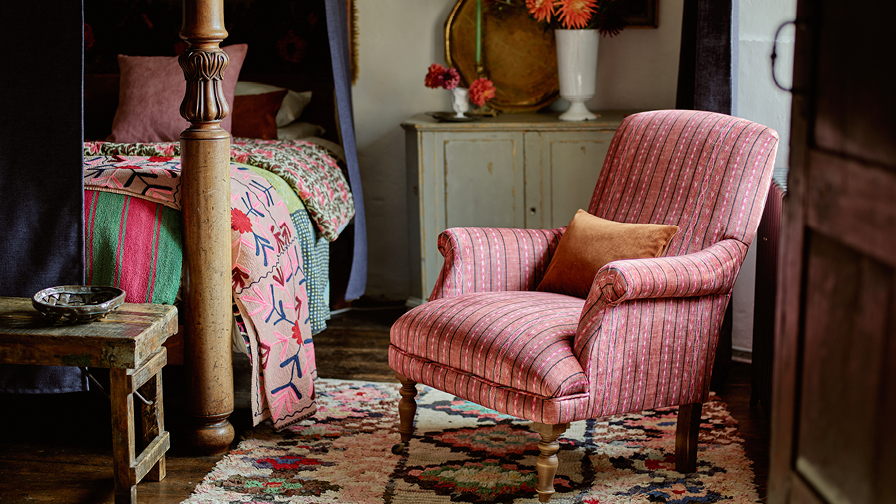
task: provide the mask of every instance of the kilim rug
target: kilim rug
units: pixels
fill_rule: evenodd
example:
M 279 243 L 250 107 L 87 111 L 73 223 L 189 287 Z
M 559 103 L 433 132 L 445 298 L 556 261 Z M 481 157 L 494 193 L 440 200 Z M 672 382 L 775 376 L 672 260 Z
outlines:
M 264 424 L 249 432 L 243 441 L 218 463 L 184 504 L 289 503 L 426 504 L 464 502 L 507 503 L 518 504 L 539 502 L 535 491 L 538 435 L 530 430 L 528 422 L 509 417 L 433 389 L 419 386 L 415 436 L 405 454 L 395 456 L 390 449 L 399 439 L 397 424 L 398 384 L 355 381 L 316 380 L 318 411 L 316 416 L 278 433 Z M 704 405 L 699 441 L 698 472 L 686 475 L 674 471 L 674 442 L 677 410 L 672 408 L 573 423 L 560 440 L 559 465 L 552 502 L 594 504 L 623 503 L 753 503 L 758 501 L 750 460 L 746 458 L 736 424 L 721 401 L 714 398 Z

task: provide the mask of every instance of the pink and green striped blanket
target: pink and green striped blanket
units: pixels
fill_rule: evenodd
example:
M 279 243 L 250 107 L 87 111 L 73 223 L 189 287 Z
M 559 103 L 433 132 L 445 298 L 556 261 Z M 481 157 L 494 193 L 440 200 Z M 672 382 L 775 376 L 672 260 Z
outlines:
M 88 285 L 108 285 L 117 286 L 126 290 L 127 302 L 173 304 L 180 285 L 182 262 L 181 217 L 179 212 L 162 204 L 138 197 L 87 189 L 84 195 L 86 280 Z

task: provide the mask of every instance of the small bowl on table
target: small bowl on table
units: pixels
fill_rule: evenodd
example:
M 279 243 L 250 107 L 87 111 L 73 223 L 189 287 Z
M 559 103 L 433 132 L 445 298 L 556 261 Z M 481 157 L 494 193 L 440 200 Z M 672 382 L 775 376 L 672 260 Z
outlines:
M 32 298 L 32 304 L 37 311 L 47 318 L 56 323 L 64 324 L 71 323 L 87 323 L 103 317 L 123 304 L 125 297 L 125 291 L 119 288 L 108 286 L 94 286 L 66 285 L 47 288 L 36 293 Z

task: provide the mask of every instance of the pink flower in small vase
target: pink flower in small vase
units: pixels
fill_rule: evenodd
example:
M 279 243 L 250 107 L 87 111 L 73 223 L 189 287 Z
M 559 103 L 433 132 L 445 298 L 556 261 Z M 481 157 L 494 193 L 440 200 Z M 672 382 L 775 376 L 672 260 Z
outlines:
M 597 6 L 597 0 L 561 0 L 558 11 L 560 19 L 565 29 L 582 29 L 587 26 Z
M 430 88 L 443 88 L 449 90 L 456 88 L 460 82 L 460 76 L 457 70 L 453 68 L 447 68 L 439 64 L 433 63 L 429 68 L 425 80 L 425 85 Z
M 457 70 L 453 68 L 448 68 L 445 72 L 443 79 L 443 87 L 448 90 L 452 90 L 458 86 L 460 82 L 460 76 Z
M 531 16 L 538 21 L 550 22 L 551 17 L 554 13 L 554 0 L 526 0 L 526 6 Z
M 489 79 L 483 78 L 479 78 L 470 85 L 469 94 L 471 101 L 478 106 L 483 106 L 487 100 L 495 97 L 495 88 L 493 84 Z

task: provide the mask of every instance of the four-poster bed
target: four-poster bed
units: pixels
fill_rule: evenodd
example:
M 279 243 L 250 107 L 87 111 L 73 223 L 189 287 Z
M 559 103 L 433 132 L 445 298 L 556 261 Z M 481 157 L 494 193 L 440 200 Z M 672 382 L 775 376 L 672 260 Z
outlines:
M 0 81 L 2 108 L 17 120 L 0 122 L 0 214 L 5 224 L 0 250 L 0 295 L 26 297 L 49 286 L 84 283 L 117 285 L 129 282 L 129 302 L 177 303 L 181 315 L 183 351 L 170 347 L 171 363 L 182 353 L 187 370 L 187 411 L 192 423 L 190 442 L 202 452 L 225 451 L 234 435 L 228 419 L 233 409 L 232 347 L 237 339 L 263 373 L 254 373 L 253 421 L 269 415 L 282 426 L 314 411 L 308 377 L 314 374 L 311 325 L 329 315 L 328 272 L 332 272 L 333 298 L 355 299 L 364 293 L 366 272 L 364 215 L 351 120 L 349 57 L 346 0 L 278 0 L 225 2 L 218 0 L 87 0 L 58 9 L 39 43 L 12 29 L 1 36 L 11 51 L 4 60 L 10 78 Z M 263 135 L 230 135 L 227 123 L 243 125 L 237 118 L 242 100 L 232 81 L 241 65 L 239 80 L 276 86 L 280 91 L 258 93 L 262 102 L 271 93 L 287 98 L 310 90 L 312 98 L 284 129 L 277 112 L 276 135 L 306 119 L 316 132 L 269 140 Z M 61 393 L 87 390 L 87 379 L 77 367 L 34 368 L 15 364 L 0 370 L 0 393 Z M 155 112 L 173 113 L 177 126 L 171 137 L 117 138 L 121 109 L 147 113 L 130 122 L 145 127 Z M 15 2 L 0 6 L 3 16 L 25 26 L 46 16 L 40 5 Z M 178 86 L 151 84 L 172 63 Z M 41 118 L 54 117 L 54 135 L 36 135 Z M 135 79 L 123 63 L 152 68 Z M 136 108 L 130 91 L 149 89 L 158 94 L 136 99 Z M 61 60 L 48 66 L 41 56 L 54 53 Z M 169 107 L 161 97 L 174 91 L 177 100 Z M 321 299 L 325 299 L 324 316 L 313 315 Z M 302 65 L 311 58 L 319 64 L 307 72 Z M 322 273 L 324 281 L 317 290 L 310 288 Z M 135 192 L 134 180 L 151 182 Z M 327 243 L 334 244 L 328 268 Z M 142 231 L 138 240 L 131 240 L 132 231 Z
M 253 363 L 253 421 L 271 416 L 275 426 L 287 425 L 314 412 L 311 378 L 315 373 L 311 336 L 329 316 L 329 287 L 334 298 L 354 299 L 363 294 L 366 274 L 364 216 L 351 121 L 345 0 L 230 2 L 219 0 L 88 0 L 58 20 L 59 36 L 47 40 L 70 48 L 83 35 L 80 68 L 65 64 L 50 72 L 27 57 L 11 59 L 11 84 L 4 84 L 6 109 L 18 110 L 9 95 L 34 96 L 34 117 L 73 109 L 78 121 L 67 121 L 50 148 L 4 123 L 0 129 L 0 181 L 6 202 L 0 208 L 10 230 L 1 249 L 0 294 L 23 297 L 47 286 L 76 283 L 128 285 L 129 302 L 175 303 L 181 313 L 183 352 L 171 346 L 172 362 L 182 353 L 187 375 L 187 413 L 191 420 L 190 443 L 201 452 L 225 451 L 234 436 L 228 418 L 233 409 L 232 347 L 246 351 Z M 15 365 L 9 374 L 0 369 L 0 392 L 68 392 L 86 389 L 86 381 L 76 367 L 51 377 L 39 368 L 29 384 L 29 369 Z M 258 133 L 236 135 L 248 102 L 270 104 L 270 95 L 281 97 L 272 139 L 268 112 Z M 235 91 L 236 75 L 254 86 L 274 85 L 248 100 Z M 4 7 L 4 14 L 23 21 L 41 17 L 40 8 Z M 176 128 L 170 138 L 156 133 L 154 117 L 173 114 Z M 280 112 L 299 94 L 312 96 L 281 125 Z M 51 87 L 62 82 L 65 93 L 29 92 L 26 77 Z M 24 175 L 21 166 L 35 166 L 56 178 L 42 184 Z M 121 123 L 153 133 L 143 137 L 119 136 Z M 302 74 L 302 58 L 325 62 Z M 159 84 L 173 65 L 177 84 Z M 134 41 L 158 41 L 158 48 L 135 48 Z M 111 64 L 97 65 L 101 51 L 111 54 Z M 66 98 L 44 104 L 46 96 Z M 123 111 L 137 112 L 129 123 Z M 327 246 L 335 243 L 332 262 Z M 165 105 L 174 90 L 175 104 Z M 36 161 L 37 153 L 51 159 Z M 309 120 L 310 131 L 299 122 Z
M 220 126 L 233 105 L 227 103 L 222 85 L 228 58 L 219 45 L 227 37 L 222 0 L 184 0 L 181 38 L 188 44 L 178 58 L 186 81 L 186 91 L 179 113 L 191 124 L 180 136 L 184 262 L 183 300 L 185 305 L 184 356 L 188 386 L 188 406 L 192 424 L 189 443 L 200 451 L 213 452 L 226 450 L 235 435 L 228 419 L 233 410 L 233 383 L 231 354 L 234 300 L 238 303 L 251 334 L 253 325 L 248 294 L 241 299 L 232 283 L 232 251 L 231 178 L 232 166 L 231 135 Z M 305 329 L 298 338 L 298 329 L 293 329 L 280 353 L 280 368 L 284 369 L 292 358 L 296 360 L 278 394 L 270 395 L 263 408 L 273 410 L 275 425 L 285 425 L 313 413 L 313 391 L 307 371 L 315 373 L 310 335 Z M 339 57 L 333 58 L 336 95 L 344 109 L 348 98 L 343 65 L 344 48 L 337 43 L 345 32 L 345 3 L 328 0 L 326 6 L 332 53 Z M 355 204 L 355 247 L 363 236 L 363 219 L 359 224 L 360 189 L 355 158 L 350 116 L 341 110 L 341 116 L 335 121 L 341 129 L 341 140 Z M 262 348 L 251 345 L 250 358 L 274 359 L 275 349 L 266 347 L 260 335 L 257 342 Z M 346 297 L 357 297 L 358 257 L 351 266 L 356 285 L 349 285 Z M 291 290 L 290 297 L 295 296 L 295 314 L 301 319 L 307 316 L 299 307 L 305 300 Z M 274 328 L 264 327 L 259 317 L 254 329 L 272 331 L 282 342 L 283 338 Z M 254 374 L 255 381 L 270 382 L 274 377 Z M 266 145 L 250 145 L 249 154 L 257 152 Z M 270 303 L 276 305 L 272 286 Z M 290 335 L 298 341 L 289 342 Z

